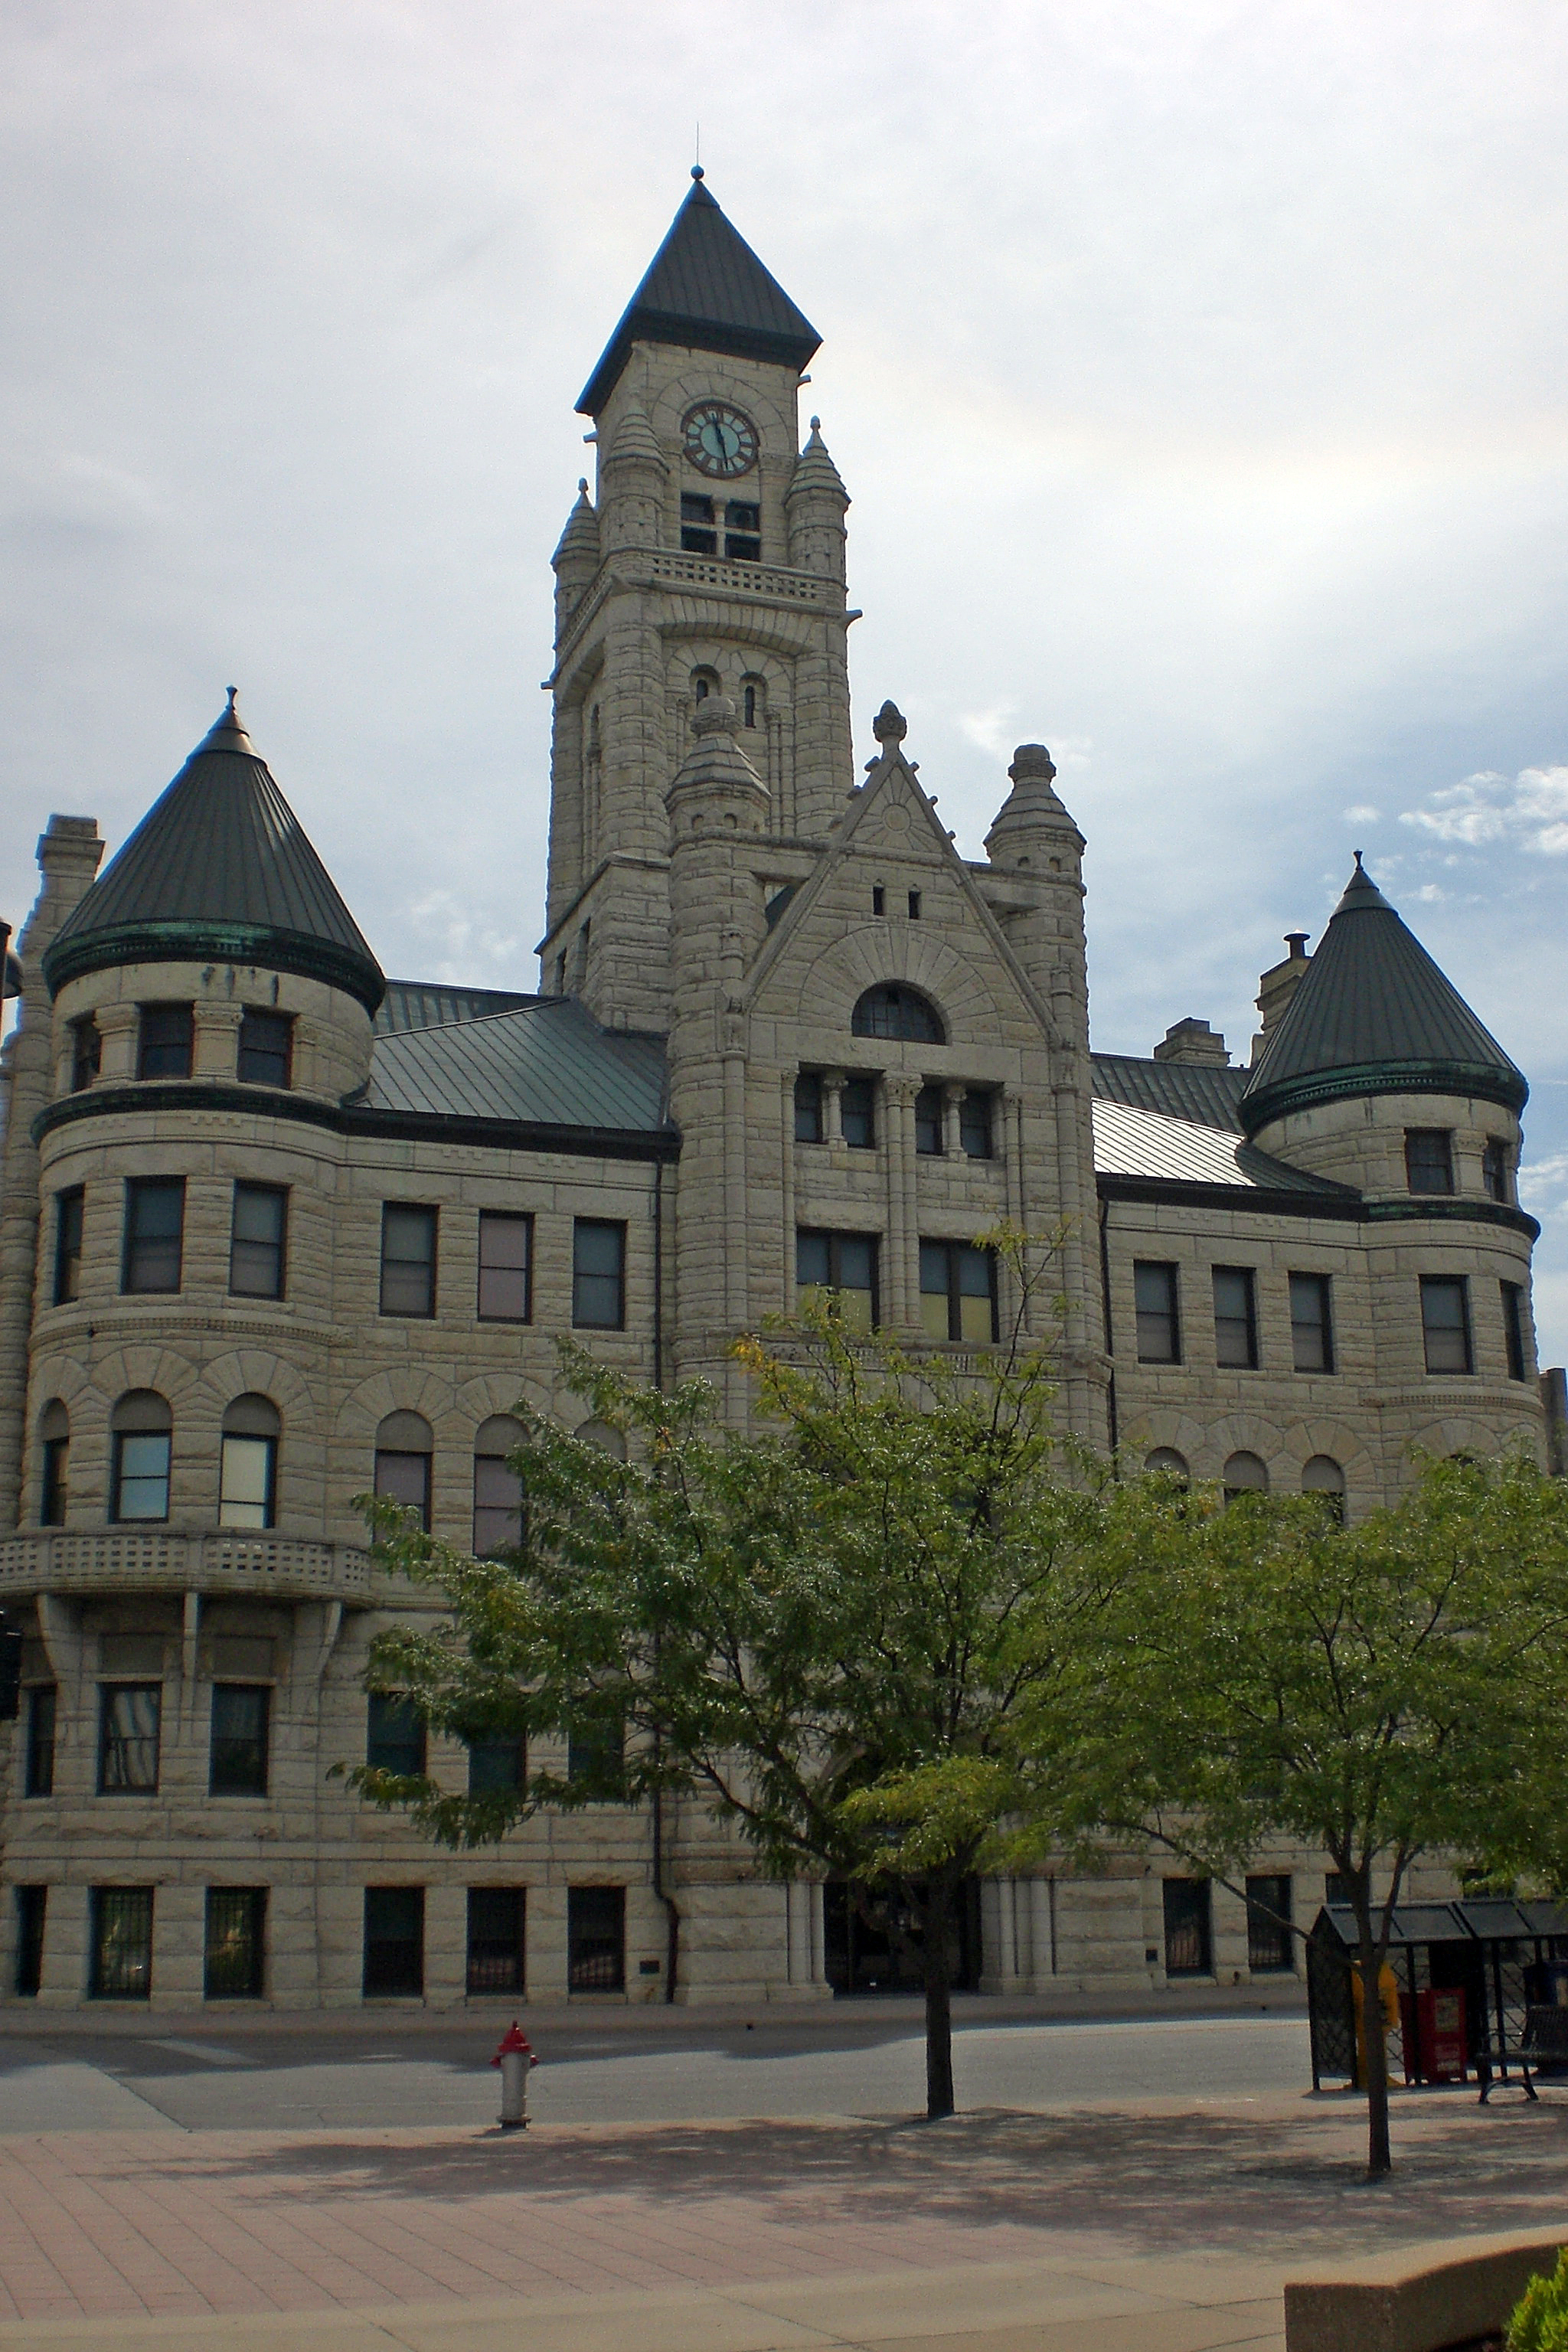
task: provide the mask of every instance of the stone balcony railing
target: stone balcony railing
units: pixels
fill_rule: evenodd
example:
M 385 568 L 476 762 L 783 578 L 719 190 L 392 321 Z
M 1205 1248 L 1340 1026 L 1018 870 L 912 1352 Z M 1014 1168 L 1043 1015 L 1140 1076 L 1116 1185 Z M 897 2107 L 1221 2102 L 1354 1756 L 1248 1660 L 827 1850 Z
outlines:
M 373 1598 L 369 1553 L 358 1547 L 270 1533 L 163 1528 L 40 1529 L 0 1538 L 0 1603 L 45 1591 L 79 1594 L 128 1591 L 187 1591 L 300 1601 L 324 1600 L 366 1606 Z
M 843 601 L 843 586 L 818 574 L 751 562 L 738 562 L 717 557 L 660 551 L 652 557 L 653 578 L 726 593 L 737 593 L 816 607 Z

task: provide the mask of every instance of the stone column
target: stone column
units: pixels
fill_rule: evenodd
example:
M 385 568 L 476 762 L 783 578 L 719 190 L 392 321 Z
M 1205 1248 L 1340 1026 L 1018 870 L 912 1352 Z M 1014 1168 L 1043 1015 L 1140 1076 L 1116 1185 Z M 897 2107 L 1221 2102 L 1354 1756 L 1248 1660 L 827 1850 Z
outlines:
M 214 1003 L 198 1000 L 194 1007 L 192 1071 L 193 1078 L 217 1084 L 235 1084 L 237 1073 L 238 1034 L 243 1015 L 243 1006 L 231 1001 Z
M 967 1089 L 962 1082 L 949 1082 L 942 1087 L 942 1145 L 944 1155 L 956 1160 L 963 1158 L 961 1110 Z
M 841 1151 L 847 1149 L 843 1138 L 841 1118 L 841 1097 L 847 1075 L 843 1070 L 836 1069 L 822 1072 L 824 1134 L 825 1145 Z
M 103 1004 L 97 1015 L 101 1042 L 100 1084 L 126 1084 L 136 1077 L 139 1016 L 135 1003 L 115 1003 Z
M 917 1241 L 918 1211 L 915 1197 L 913 1107 L 921 1087 L 919 1077 L 899 1073 L 885 1079 L 882 1089 L 888 1216 L 886 1259 L 882 1280 L 882 1320 L 894 1328 L 906 1328 L 918 1319 L 918 1275 L 912 1265 Z

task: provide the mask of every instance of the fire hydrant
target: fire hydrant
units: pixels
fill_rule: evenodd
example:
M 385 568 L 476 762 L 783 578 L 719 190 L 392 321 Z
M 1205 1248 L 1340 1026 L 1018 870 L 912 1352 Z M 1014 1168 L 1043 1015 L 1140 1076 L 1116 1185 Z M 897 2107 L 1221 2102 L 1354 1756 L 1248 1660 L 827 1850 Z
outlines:
M 501 2040 L 491 2063 L 501 2071 L 501 2111 L 499 2122 L 503 2132 L 528 2127 L 527 2072 L 539 2062 L 516 2019 Z

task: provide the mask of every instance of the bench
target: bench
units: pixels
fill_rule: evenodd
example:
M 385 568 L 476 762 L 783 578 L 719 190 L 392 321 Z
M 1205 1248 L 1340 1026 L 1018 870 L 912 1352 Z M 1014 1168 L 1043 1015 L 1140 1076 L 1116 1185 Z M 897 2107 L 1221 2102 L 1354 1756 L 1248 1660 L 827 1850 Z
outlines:
M 1529 2101 L 1537 2100 L 1536 2081 L 1555 2081 L 1568 2075 L 1568 2005 L 1531 2004 L 1526 2011 L 1524 2026 L 1512 2048 L 1501 2040 L 1481 2054 L 1478 2063 L 1480 2076 L 1480 2103 L 1484 2105 L 1499 2081 L 1507 2081 L 1510 2063 L 1517 2065 L 1521 2085 Z

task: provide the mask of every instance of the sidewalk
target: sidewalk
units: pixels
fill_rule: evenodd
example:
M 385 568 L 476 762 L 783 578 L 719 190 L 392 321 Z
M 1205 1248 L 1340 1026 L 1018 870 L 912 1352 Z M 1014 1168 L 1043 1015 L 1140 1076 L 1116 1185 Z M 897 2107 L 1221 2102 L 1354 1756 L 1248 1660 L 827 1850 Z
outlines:
M 1397 2179 L 1374 2189 L 1360 2182 L 1361 2109 L 1339 2097 L 1105 2104 L 1058 2114 L 967 2113 L 941 2125 L 854 2118 L 487 2131 L 50 2133 L 0 2143 L 0 2352 L 96 2352 L 152 2342 L 247 2352 L 773 2352 L 826 2346 L 923 2352 L 1281 2352 L 1283 2280 L 1320 2263 L 1416 2242 L 1568 2221 L 1568 2103 L 1476 2107 L 1473 2092 L 1396 2102 Z

